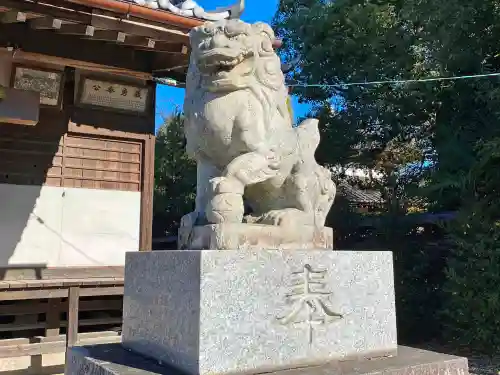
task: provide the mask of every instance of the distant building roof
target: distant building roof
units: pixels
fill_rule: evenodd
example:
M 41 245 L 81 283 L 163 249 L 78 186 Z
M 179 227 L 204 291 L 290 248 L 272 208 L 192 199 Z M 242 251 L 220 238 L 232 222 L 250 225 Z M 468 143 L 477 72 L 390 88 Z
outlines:
M 341 182 L 338 186 L 339 193 L 343 196 L 350 202 L 356 204 L 372 204 L 377 205 L 383 203 L 382 195 L 380 191 L 374 190 L 363 189 L 350 185 L 345 182 Z
M 168 11 L 181 16 L 197 18 L 202 20 L 211 21 L 215 21 L 232 18 L 239 18 L 244 9 L 244 0 L 237 0 L 237 2 L 231 6 L 222 8 L 215 9 L 214 11 L 207 11 L 193 0 L 128 0 L 129 2 L 133 2 L 139 5 L 146 6 L 155 9 L 160 9 Z

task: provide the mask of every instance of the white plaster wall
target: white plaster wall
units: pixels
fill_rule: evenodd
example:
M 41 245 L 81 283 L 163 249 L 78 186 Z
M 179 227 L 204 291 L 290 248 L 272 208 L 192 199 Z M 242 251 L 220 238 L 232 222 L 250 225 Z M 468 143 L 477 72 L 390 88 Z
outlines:
M 104 190 L 30 186 L 0 184 L 0 266 L 35 264 L 48 267 L 67 266 L 103 266 L 124 265 L 126 252 L 139 250 L 140 210 L 141 193 Z
M 4 184 L 0 184 L 0 267 L 9 264 L 34 264 L 47 265 L 56 263 L 60 250 L 60 240 L 61 228 L 60 213 L 62 209 L 62 192 L 57 188 Z
M 141 193 L 108 190 L 74 189 L 65 189 L 65 194 L 62 213 L 62 233 L 64 234 L 59 257 L 57 263 L 62 266 L 78 264 L 93 265 L 125 265 L 125 253 L 129 251 L 137 251 L 139 247 L 140 215 Z

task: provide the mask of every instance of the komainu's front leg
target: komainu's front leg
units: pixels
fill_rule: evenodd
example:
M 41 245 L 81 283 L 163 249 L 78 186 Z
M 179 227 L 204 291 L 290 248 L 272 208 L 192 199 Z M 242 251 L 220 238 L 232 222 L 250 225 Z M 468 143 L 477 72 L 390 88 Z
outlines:
M 246 186 L 262 182 L 276 176 L 279 172 L 279 162 L 276 154 L 272 151 L 264 152 L 250 152 L 239 156 L 232 161 L 223 172 L 221 177 L 215 178 L 210 181 L 213 193 L 212 197 L 205 210 L 207 219 L 211 223 L 221 223 L 225 222 L 242 223 L 244 212 L 243 195 Z

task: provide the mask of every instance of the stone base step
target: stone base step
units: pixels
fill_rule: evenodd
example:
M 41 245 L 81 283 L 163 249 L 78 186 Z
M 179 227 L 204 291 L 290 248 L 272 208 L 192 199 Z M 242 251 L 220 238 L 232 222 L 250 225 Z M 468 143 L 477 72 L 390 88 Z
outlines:
M 269 374 L 274 375 L 384 375 L 469 375 L 467 358 L 458 357 L 409 347 L 399 346 L 397 356 L 393 357 L 368 360 L 358 360 L 338 361 L 316 366 L 277 371 Z M 120 344 L 103 344 L 93 346 L 73 347 L 68 350 L 65 375 L 151 375 L 155 374 L 182 375 L 180 371 L 168 366 L 164 366 L 142 356 L 124 349 Z

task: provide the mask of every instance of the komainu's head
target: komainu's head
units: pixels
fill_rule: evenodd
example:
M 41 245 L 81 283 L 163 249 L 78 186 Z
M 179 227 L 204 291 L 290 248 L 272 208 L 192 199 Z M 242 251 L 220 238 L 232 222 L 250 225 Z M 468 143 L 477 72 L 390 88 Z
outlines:
M 273 30 L 265 23 L 248 24 L 235 18 L 212 23 L 207 23 L 192 30 L 190 35 L 192 51 L 190 69 L 195 69 L 201 76 L 201 85 L 210 90 L 228 90 L 248 87 L 253 84 L 262 84 L 271 89 L 280 90 L 284 85 L 284 78 L 281 69 L 279 57 L 275 53 L 272 45 L 275 37 Z

